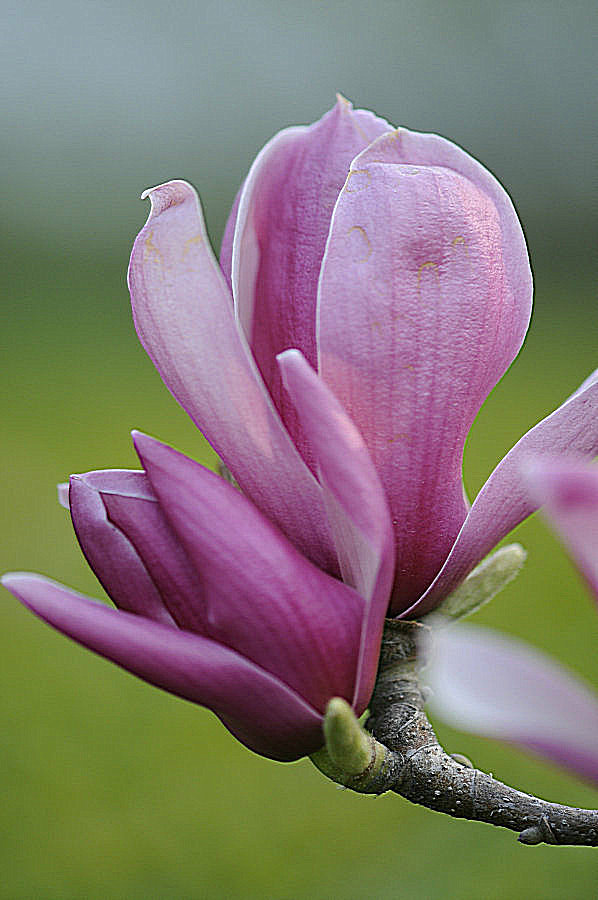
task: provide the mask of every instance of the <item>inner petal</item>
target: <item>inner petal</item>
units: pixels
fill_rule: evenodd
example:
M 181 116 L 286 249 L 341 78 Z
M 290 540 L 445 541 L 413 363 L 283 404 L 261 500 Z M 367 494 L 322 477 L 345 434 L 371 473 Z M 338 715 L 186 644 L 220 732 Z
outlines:
M 286 426 L 303 456 L 314 469 L 313 462 L 293 405 L 285 395 L 275 355 L 288 348 L 300 348 L 311 365 L 316 365 L 315 311 L 319 273 L 334 205 L 347 176 L 351 160 L 375 138 L 391 128 L 386 122 L 365 111 L 353 111 L 350 104 L 341 99 L 331 111 L 310 127 L 288 129 L 276 136 L 257 158 L 245 184 L 239 206 L 232 252 L 232 282 L 238 318 L 244 328 L 261 373 Z M 223 243 L 221 266 L 227 272 L 230 240 Z

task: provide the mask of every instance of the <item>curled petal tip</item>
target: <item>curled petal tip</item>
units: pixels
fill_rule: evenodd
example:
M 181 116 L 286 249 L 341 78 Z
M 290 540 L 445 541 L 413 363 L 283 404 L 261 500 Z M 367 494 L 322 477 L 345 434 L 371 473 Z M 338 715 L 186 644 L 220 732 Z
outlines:
M 195 198 L 197 195 L 194 188 L 186 181 L 177 179 L 146 189 L 141 195 L 140 200 L 150 199 L 152 214 L 156 215 L 167 209 L 181 204 L 190 197 Z

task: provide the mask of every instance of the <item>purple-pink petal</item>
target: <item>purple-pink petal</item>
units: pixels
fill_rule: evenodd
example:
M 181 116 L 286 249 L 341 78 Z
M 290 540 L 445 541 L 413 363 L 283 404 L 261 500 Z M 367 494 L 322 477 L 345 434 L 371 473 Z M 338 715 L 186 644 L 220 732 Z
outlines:
M 236 221 L 232 254 L 232 274 L 233 294 L 237 313 L 265 382 L 286 425 L 305 458 L 309 459 L 309 449 L 298 425 L 295 411 L 285 395 L 276 362 L 276 354 L 290 347 L 299 347 L 312 365 L 316 364 L 315 314 L 318 278 L 334 204 L 343 185 L 352 159 L 373 140 L 391 129 L 387 122 L 363 110 L 354 111 L 346 100 L 339 98 L 336 106 L 312 126 L 285 129 L 275 136 L 258 155 L 243 186 Z M 226 233 L 222 265 L 226 272 L 229 240 Z
M 375 141 L 354 160 L 334 212 L 319 285 L 318 314 L 319 369 L 362 433 L 389 499 L 397 544 L 397 570 L 391 610 L 397 614 L 411 606 L 433 579 L 448 554 L 467 513 L 462 486 L 462 458 L 465 439 L 479 407 L 519 351 L 531 313 L 532 282 L 523 234 L 509 197 L 491 175 L 463 151 L 436 135 L 421 135 L 400 129 Z
M 228 466 L 245 493 L 312 559 L 326 569 L 334 569 L 334 549 L 325 522 L 321 490 L 287 434 L 260 377 L 248 347 L 236 325 L 229 289 L 209 245 L 197 196 L 190 184 L 174 181 L 146 192 L 151 201 L 151 212 L 134 245 L 129 271 L 129 280 L 135 324 L 141 341 L 168 387 Z
M 313 451 L 323 489 L 329 521 L 337 549 L 343 580 L 357 589 L 366 602 L 361 631 L 360 654 L 353 702 L 356 710 L 360 713 L 369 701 L 376 676 L 379 648 L 394 575 L 394 540 L 390 513 L 383 489 L 366 447 L 357 429 L 334 396 L 297 350 L 290 350 L 279 355 L 278 359 L 285 386 L 296 408 L 306 436 Z
M 493 471 L 474 502 L 449 556 L 437 578 L 416 604 L 405 612 L 410 617 L 421 616 L 436 606 L 496 544 L 540 505 L 529 493 L 523 474 L 526 464 L 539 458 L 561 454 L 590 461 L 598 452 L 598 369 L 562 405 L 523 436 Z
M 598 782 L 598 696 L 580 679 L 539 651 L 519 641 L 483 627 L 460 624 L 434 633 L 431 664 L 425 675 L 433 691 L 429 704 L 431 712 L 458 729 L 509 741 L 535 751 L 586 778 Z
M 145 435 L 135 434 L 135 446 L 165 515 L 197 571 L 201 573 L 206 601 L 205 619 L 208 636 L 231 647 L 296 690 L 322 713 L 331 696 L 339 695 L 351 702 L 354 688 L 364 602 L 357 592 L 316 568 L 234 487 L 187 457 Z
M 114 491 L 142 500 L 147 506 L 158 505 L 144 473 L 140 471 L 111 470 L 72 476 L 70 481 L 69 502 L 74 528 L 83 553 L 105 590 L 119 608 L 168 625 L 173 625 L 174 621 L 137 548 L 126 533 L 111 521 L 102 494 L 102 488 L 107 496 Z M 158 543 L 161 536 L 158 529 L 155 533 Z
M 180 628 L 202 634 L 207 632 L 205 611 L 206 607 L 205 587 L 201 572 L 194 568 L 168 522 L 155 496 L 147 497 L 137 496 L 120 491 L 104 491 L 100 483 L 99 488 L 109 521 L 120 530 L 133 545 L 148 572 L 173 620 Z M 108 567 L 110 560 L 106 559 L 103 564 Z
M 54 582 L 36 575 L 14 573 L 3 577 L 3 585 L 36 614 L 63 633 L 148 682 L 186 699 L 212 709 L 239 740 L 256 752 L 278 760 L 289 761 L 313 752 L 322 745 L 321 714 L 282 681 L 233 650 L 205 637 L 193 634 L 94 602 Z
M 524 472 L 524 479 L 535 503 L 543 506 L 543 513 L 553 525 L 585 577 L 597 603 L 598 601 L 598 466 L 560 458 L 534 461 Z

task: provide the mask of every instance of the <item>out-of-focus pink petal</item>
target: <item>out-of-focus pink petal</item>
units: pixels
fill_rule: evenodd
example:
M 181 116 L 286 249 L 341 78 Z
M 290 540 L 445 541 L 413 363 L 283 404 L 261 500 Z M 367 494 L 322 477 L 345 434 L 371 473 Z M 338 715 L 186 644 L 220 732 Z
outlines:
M 230 296 L 223 276 L 209 246 L 198 198 L 192 187 L 183 181 L 174 181 L 148 191 L 152 210 L 134 245 L 129 271 L 129 280 L 135 324 L 142 343 L 168 387 L 208 439 L 246 493 L 308 556 L 324 568 L 334 567 L 334 550 L 326 527 L 320 488 L 288 436 L 258 373 L 246 343 L 236 327 Z
M 566 459 L 535 461 L 524 472 L 524 479 L 536 504 L 543 505 L 543 512 L 555 527 L 586 579 L 598 602 L 598 466 L 572 462 Z
M 201 572 L 207 606 L 205 618 L 208 636 L 230 646 L 295 689 L 322 713 L 331 697 L 337 695 L 351 702 L 354 687 L 364 602 L 357 592 L 316 568 L 235 488 L 192 460 L 149 437 L 135 433 L 135 445 L 162 508 L 197 571 Z
M 512 742 L 533 750 L 585 777 L 598 782 L 598 696 L 580 679 L 542 653 L 520 641 L 499 634 L 483 627 L 460 624 L 434 633 L 430 666 L 426 671 L 426 678 L 433 691 L 429 704 L 431 712 L 456 728 Z
M 374 139 L 392 128 L 387 122 L 364 110 L 354 111 L 346 100 L 339 98 L 337 105 L 319 121 L 308 127 L 294 127 L 283 130 L 268 143 L 256 158 L 243 187 L 236 222 L 232 255 L 232 284 L 237 313 L 265 381 L 286 425 L 305 458 L 309 459 L 309 448 L 298 424 L 294 408 L 285 395 L 275 358 L 277 353 L 291 347 L 299 347 L 312 365 L 316 365 L 315 314 L 318 279 L 334 204 L 345 180 L 352 159 Z
M 205 637 L 193 634 L 97 603 L 41 576 L 13 572 L 2 579 L 4 586 L 36 614 L 61 632 L 148 682 L 186 699 L 212 709 L 236 737 L 257 753 L 284 761 L 290 761 L 313 752 L 322 744 L 321 717 L 305 700 L 278 679 L 231 649 Z
M 67 482 L 57 484 L 57 495 L 59 504 L 64 508 L 68 510 L 69 508 L 69 483 Z
M 139 471 L 111 470 L 71 476 L 69 495 L 70 510 L 76 535 L 86 559 L 106 591 L 120 609 L 169 625 L 175 624 L 161 595 L 136 547 L 122 530 L 110 520 L 99 489 L 100 484 L 106 492 L 115 491 L 139 498 L 157 507 L 157 502 L 145 474 Z M 161 536 L 158 529 L 155 537 L 159 545 Z
M 528 516 L 537 509 L 539 504 L 530 496 L 523 474 L 526 464 L 539 458 L 561 454 L 589 460 L 598 453 L 598 369 L 560 407 L 525 434 L 503 459 L 492 473 L 476 498 L 447 560 L 438 576 L 419 601 L 406 612 L 409 617 L 420 616 L 435 607 L 499 541 Z
M 336 545 L 344 581 L 357 589 L 366 601 L 361 633 L 360 655 L 354 697 L 354 708 L 360 712 L 368 703 L 375 681 L 381 636 L 394 576 L 394 539 L 389 509 L 382 486 L 361 435 L 334 396 L 297 350 L 289 350 L 278 356 L 285 386 L 294 404 L 317 463 L 332 532 Z
M 318 338 L 320 374 L 350 412 L 370 451 L 390 502 L 397 544 L 397 570 L 392 608 L 395 614 L 409 607 L 429 585 L 447 556 L 466 515 L 462 484 L 462 455 L 466 436 L 481 404 L 517 354 L 526 331 L 531 311 L 532 281 L 523 234 L 511 202 L 499 183 L 479 164 L 458 147 L 437 136 L 412 133 L 402 129 L 378 139 L 355 159 L 335 208 L 319 284 Z

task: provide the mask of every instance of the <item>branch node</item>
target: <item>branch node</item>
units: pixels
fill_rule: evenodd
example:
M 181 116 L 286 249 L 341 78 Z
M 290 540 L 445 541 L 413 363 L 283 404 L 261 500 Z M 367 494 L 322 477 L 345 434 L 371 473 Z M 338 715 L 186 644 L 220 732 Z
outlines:
M 521 843 L 528 845 L 536 845 L 542 843 L 557 845 L 558 843 L 550 824 L 546 815 L 542 815 L 536 824 L 525 829 L 519 834 L 518 839 Z
M 453 753 L 449 756 L 461 766 L 469 768 L 475 768 L 473 762 L 466 756 L 462 754 L 458 753 Z

